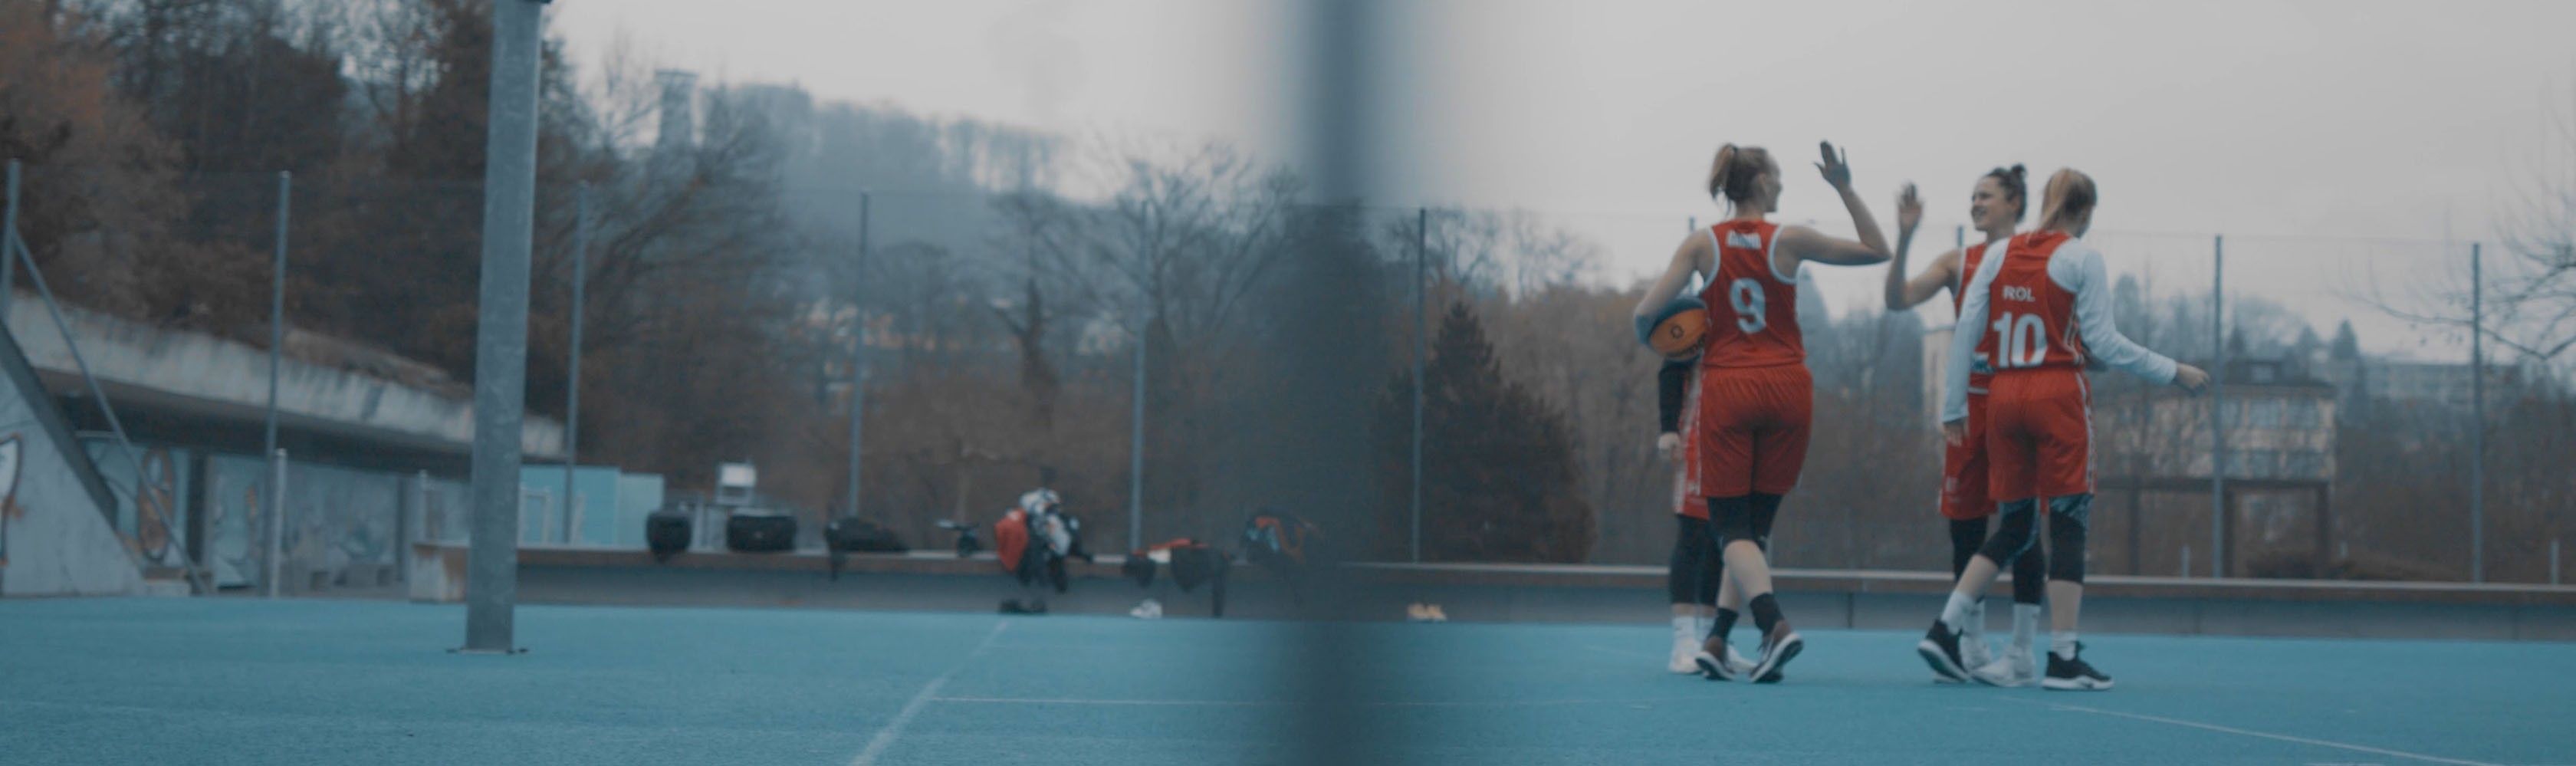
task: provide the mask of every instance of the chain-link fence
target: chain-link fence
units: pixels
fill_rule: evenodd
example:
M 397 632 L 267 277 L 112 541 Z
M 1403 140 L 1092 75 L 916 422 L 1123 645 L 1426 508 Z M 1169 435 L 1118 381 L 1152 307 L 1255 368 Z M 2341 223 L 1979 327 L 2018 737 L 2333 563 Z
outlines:
M 1668 216 L 1314 206 L 1263 182 L 1141 183 L 1100 196 L 754 187 L 717 194 L 663 171 L 541 183 L 530 320 L 525 545 L 641 547 L 644 514 L 683 497 L 712 494 L 720 463 L 757 465 L 759 504 L 796 515 L 808 546 L 830 518 L 862 516 L 917 549 L 949 546 L 939 520 L 988 523 L 1031 487 L 1056 488 L 1104 553 L 1179 537 L 1228 541 L 1254 508 L 1329 502 L 1354 555 L 1383 560 L 1660 564 L 1671 546 L 1674 466 L 1654 451 L 1657 361 L 1628 339 L 1644 276 L 1703 221 Z M 10 328 L 116 490 L 116 526 L 155 562 L 206 567 L 221 585 L 257 585 L 272 556 L 303 573 L 276 575 L 301 587 L 378 581 L 411 541 L 461 539 L 481 211 L 477 183 L 243 173 L 135 181 L 86 169 L 28 166 L 21 182 Z M 2562 468 L 2576 461 L 2576 415 L 2563 376 L 2503 319 L 2471 350 L 2473 317 L 2504 317 L 2470 287 L 2474 248 L 2491 286 L 2529 266 L 2465 243 L 2095 232 L 2111 260 L 2122 329 L 2145 345 L 2220 374 L 2204 398 L 2097 374 L 2097 571 L 2146 575 L 2551 580 L 2571 496 Z M 1817 401 L 1811 457 L 1774 538 L 1787 567 L 1936 570 L 1946 562 L 1932 378 L 1948 309 L 1885 310 L 1877 296 L 1884 269 L 1813 267 L 1799 299 Z M 1354 424 L 1331 449 L 1348 483 L 1329 492 L 1281 484 L 1282 417 L 1344 417 Z M 288 526 L 269 534 L 261 454 L 289 454 Z M 1330 323 L 1332 377 L 1282 368 L 1311 331 L 1283 320 Z M 1935 224 L 1917 236 L 1913 267 L 1972 235 Z M 580 471 L 562 472 L 578 357 Z M 270 376 L 273 299 L 285 315 L 278 375 Z M 271 379 L 278 383 L 276 437 L 269 434 Z M 118 421 L 86 391 L 97 380 Z

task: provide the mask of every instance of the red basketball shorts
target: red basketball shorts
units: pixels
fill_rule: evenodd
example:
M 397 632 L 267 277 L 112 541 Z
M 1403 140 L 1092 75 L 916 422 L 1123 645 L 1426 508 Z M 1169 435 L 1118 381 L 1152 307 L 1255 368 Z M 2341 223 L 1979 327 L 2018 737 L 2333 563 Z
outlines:
M 1990 483 L 1988 489 L 1993 503 L 2013 502 L 2038 497 L 2063 497 L 2095 491 L 2090 461 L 2091 430 L 2089 391 L 2082 371 L 2051 368 L 1998 374 L 1989 386 L 1987 447 Z
M 1699 370 L 1700 392 L 1695 440 L 1701 495 L 1710 498 L 1739 497 L 1754 493 L 1785 494 L 1796 486 L 1809 445 L 1813 392 L 1811 373 L 1802 363 L 1742 368 L 1704 367 Z

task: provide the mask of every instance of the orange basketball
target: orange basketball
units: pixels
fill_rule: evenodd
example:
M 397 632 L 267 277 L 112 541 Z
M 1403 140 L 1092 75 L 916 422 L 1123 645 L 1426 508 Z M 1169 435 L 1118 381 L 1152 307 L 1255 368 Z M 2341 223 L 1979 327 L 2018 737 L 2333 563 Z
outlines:
M 1706 309 L 1695 307 L 1676 312 L 1665 318 L 1653 328 L 1649 344 L 1655 351 L 1670 360 L 1687 360 L 1699 356 L 1707 330 L 1708 315 Z

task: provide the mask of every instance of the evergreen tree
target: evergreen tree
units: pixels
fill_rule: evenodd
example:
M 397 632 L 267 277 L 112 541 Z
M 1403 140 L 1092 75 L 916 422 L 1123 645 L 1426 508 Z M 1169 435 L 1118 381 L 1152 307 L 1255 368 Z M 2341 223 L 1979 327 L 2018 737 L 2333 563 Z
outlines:
M 1481 323 L 1465 303 L 1447 309 L 1431 346 L 1425 374 L 1422 551 L 1426 561 L 1529 562 L 1573 563 L 1585 560 L 1597 535 L 1593 509 L 1583 497 L 1570 430 L 1561 414 L 1524 387 L 1504 377 Z M 1408 508 L 1412 394 L 1410 370 L 1395 375 L 1379 404 L 1386 485 L 1396 499 L 1388 508 Z M 1399 547 L 1410 537 L 1409 518 L 1399 511 L 1387 514 L 1384 539 Z

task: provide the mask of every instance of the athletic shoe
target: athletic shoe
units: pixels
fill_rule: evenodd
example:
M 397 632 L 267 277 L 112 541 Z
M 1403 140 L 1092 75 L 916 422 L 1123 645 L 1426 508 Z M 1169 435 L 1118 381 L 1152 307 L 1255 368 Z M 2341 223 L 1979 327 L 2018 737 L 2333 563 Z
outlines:
M 1968 680 L 1969 675 L 1965 667 L 1960 647 L 1962 633 L 1949 628 L 1937 619 L 1918 644 L 1918 653 L 1927 663 L 1939 678 L 1954 683 Z
M 2081 658 L 2082 644 L 2078 643 L 2076 659 L 2063 659 L 2049 651 L 2046 677 L 2041 681 L 2043 688 L 2050 690 L 2085 691 L 2095 691 L 2112 689 L 2112 679 L 2094 669 Z
M 1984 638 L 1982 630 L 1963 633 L 1960 648 L 1961 667 L 1972 671 L 1992 663 L 1995 659 L 1988 643 Z M 1973 615 L 1971 619 L 1982 619 L 1982 615 Z
M 1444 622 L 1448 619 L 1445 614 L 1441 606 L 1434 604 L 1426 604 L 1425 612 L 1429 622 Z
M 1792 629 L 1787 620 L 1783 619 L 1776 623 L 1764 640 L 1760 659 L 1746 675 L 1759 684 L 1776 683 L 1784 678 L 1779 670 L 1803 650 L 1803 638 Z
M 1747 677 L 1754 669 L 1757 663 L 1745 657 L 1731 646 L 1720 645 L 1719 654 L 1713 654 L 1703 646 L 1701 650 L 1694 652 L 1694 661 L 1700 674 L 1710 681 L 1731 681 L 1741 677 Z M 1774 672 L 1770 680 L 1776 682 L 1780 674 Z M 1724 657 L 1722 663 L 1717 657 Z
M 1700 642 L 1693 636 L 1696 632 L 1692 623 L 1685 621 L 1676 625 L 1668 665 L 1668 671 L 1677 674 L 1697 673 L 1701 672 L 1695 659 L 1701 654 Z
M 1160 619 L 1163 613 L 1162 607 L 1158 601 L 1150 598 L 1143 601 L 1130 612 L 1131 616 L 1141 619 Z
M 2038 674 L 2035 659 L 2029 649 L 2016 646 L 2008 646 L 2001 655 L 1990 662 L 1972 669 L 1971 674 L 1974 680 L 1987 685 L 2001 687 L 2023 687 L 2037 682 Z

